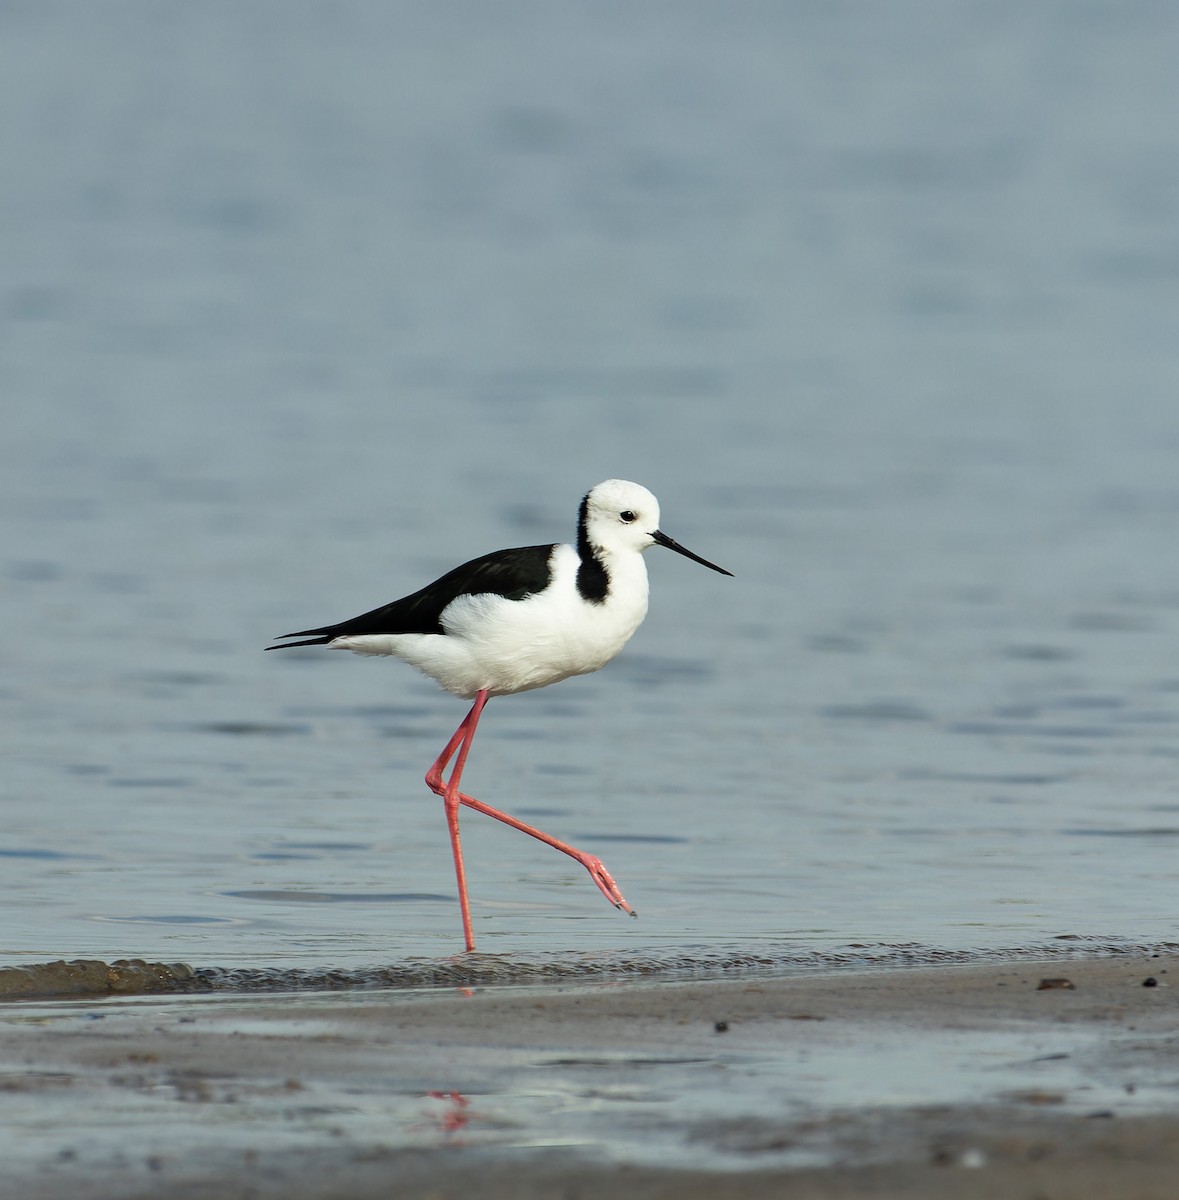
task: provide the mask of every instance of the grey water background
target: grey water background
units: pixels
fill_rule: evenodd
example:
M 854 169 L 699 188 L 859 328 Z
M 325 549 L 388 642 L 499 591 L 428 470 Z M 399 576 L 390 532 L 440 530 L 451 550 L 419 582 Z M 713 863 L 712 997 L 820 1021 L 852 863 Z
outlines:
M 641 915 L 634 923 L 608 907 L 578 865 L 472 814 L 463 829 L 480 949 L 508 956 L 610 957 L 676 965 L 714 954 L 825 955 L 859 943 L 958 949 L 1035 946 L 1060 936 L 1148 943 L 1173 937 L 1179 876 L 1179 329 L 1179 9 L 1152 2 L 735 3 L 161 4 L 129 1 L 0 6 L 0 515 L 1 964 L 126 955 L 210 964 L 353 968 L 462 949 L 444 819 L 420 778 L 465 710 L 401 664 L 326 653 L 261 654 L 272 634 L 353 616 L 492 548 L 569 538 L 580 494 L 606 476 L 639 479 L 662 499 L 666 531 L 736 574 L 731 581 L 653 549 L 651 616 L 624 654 L 600 674 L 490 705 L 465 776 L 471 792 L 602 856 Z

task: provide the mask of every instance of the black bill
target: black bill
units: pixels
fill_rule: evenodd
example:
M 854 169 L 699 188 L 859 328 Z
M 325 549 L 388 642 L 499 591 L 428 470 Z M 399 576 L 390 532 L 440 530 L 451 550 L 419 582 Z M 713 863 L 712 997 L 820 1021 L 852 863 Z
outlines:
M 651 535 L 655 543 L 674 551 L 694 561 L 719 573 L 732 576 L 731 572 L 699 556 L 682 546 L 673 539 L 661 531 L 657 530 Z

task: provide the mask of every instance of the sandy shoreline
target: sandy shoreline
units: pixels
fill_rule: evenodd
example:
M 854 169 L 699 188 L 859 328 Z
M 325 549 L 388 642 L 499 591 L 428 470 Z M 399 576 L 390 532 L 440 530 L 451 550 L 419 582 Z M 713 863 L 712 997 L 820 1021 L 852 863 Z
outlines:
M 491 989 L 17 1003 L 0 1008 L 0 1125 L 7 1181 L 15 1194 L 32 1197 L 183 1196 L 255 1197 L 482 1196 L 880 1196 L 1035 1197 L 1174 1197 L 1179 1169 L 1179 1003 L 1169 981 L 1179 981 L 1179 959 L 1155 956 L 820 973 L 697 982 Z

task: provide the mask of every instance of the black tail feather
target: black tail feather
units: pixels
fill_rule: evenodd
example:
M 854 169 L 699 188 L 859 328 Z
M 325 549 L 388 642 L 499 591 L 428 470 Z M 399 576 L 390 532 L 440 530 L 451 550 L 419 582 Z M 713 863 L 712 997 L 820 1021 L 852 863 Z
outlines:
M 334 640 L 332 635 L 315 637 L 295 642 L 286 642 L 264 647 L 264 651 L 327 644 Z M 314 632 L 309 630 L 280 636 L 280 638 L 300 637 L 304 633 Z

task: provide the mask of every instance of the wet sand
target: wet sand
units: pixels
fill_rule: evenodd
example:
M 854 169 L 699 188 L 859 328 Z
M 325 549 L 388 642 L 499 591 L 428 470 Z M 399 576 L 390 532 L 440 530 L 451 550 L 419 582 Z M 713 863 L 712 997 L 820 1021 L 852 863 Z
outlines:
M 1174 1197 L 1179 1176 L 1179 1005 L 1172 987 L 1177 958 L 1154 955 L 760 977 L 749 974 L 717 981 L 522 988 L 14 1003 L 0 1009 L 0 1141 L 10 1193 L 27 1197 L 459 1197 L 607 1196 L 890 1197 Z

